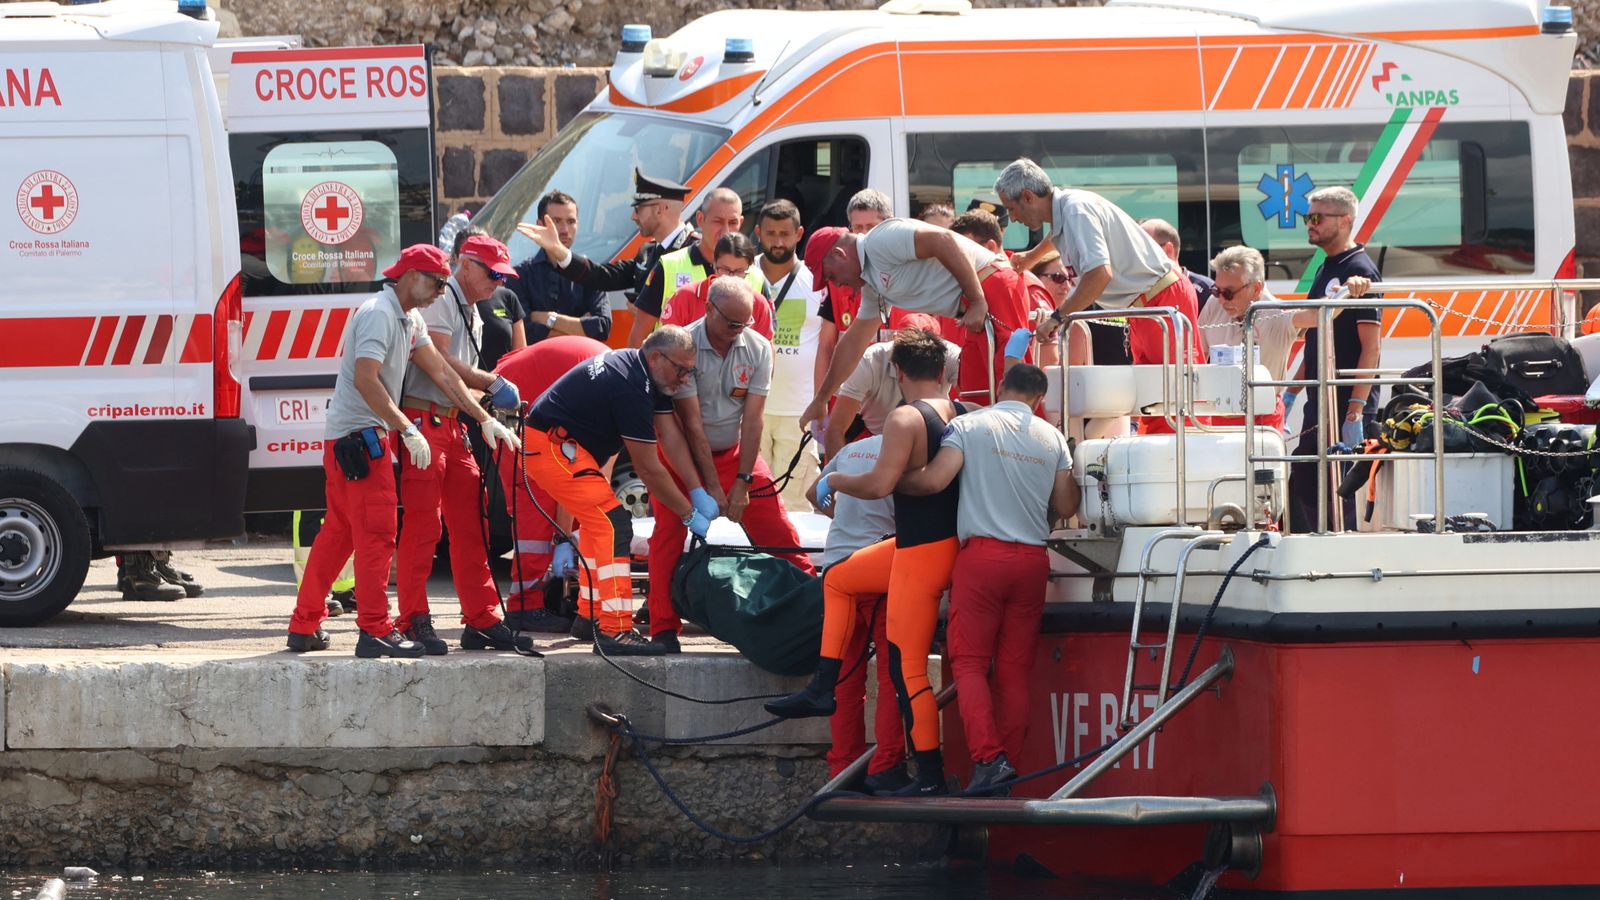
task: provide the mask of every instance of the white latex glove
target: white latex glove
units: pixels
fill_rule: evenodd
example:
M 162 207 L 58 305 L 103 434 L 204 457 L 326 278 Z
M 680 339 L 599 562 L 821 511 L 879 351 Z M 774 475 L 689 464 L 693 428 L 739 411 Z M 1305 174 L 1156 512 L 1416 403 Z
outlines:
M 426 470 L 431 465 L 431 449 L 427 441 L 415 424 L 410 424 L 401 434 L 402 440 L 409 454 L 413 466 L 420 470 Z
M 488 418 L 481 425 L 482 434 L 488 446 L 493 449 L 503 444 L 514 450 L 521 450 L 521 443 L 513 432 L 494 418 Z

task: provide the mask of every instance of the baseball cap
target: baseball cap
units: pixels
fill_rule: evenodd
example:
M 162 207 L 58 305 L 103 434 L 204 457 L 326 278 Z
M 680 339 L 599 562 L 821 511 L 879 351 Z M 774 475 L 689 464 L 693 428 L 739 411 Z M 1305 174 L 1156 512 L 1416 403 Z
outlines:
M 911 313 L 906 315 L 900 320 L 899 327 L 903 329 L 909 328 L 928 332 L 937 336 L 943 335 L 939 321 L 934 316 L 924 313 Z
M 842 236 L 847 233 L 847 229 L 835 225 L 818 229 L 811 234 L 806 244 L 804 255 L 804 263 L 808 271 L 812 274 L 814 287 L 819 287 L 827 283 L 822 266 L 823 260 Z
M 390 279 L 398 279 L 407 272 L 413 269 L 443 277 L 450 277 L 449 257 L 442 249 L 430 244 L 420 243 L 411 245 L 403 249 L 395 263 L 383 270 L 384 277 Z
M 473 235 L 465 241 L 460 252 L 460 257 L 473 259 L 497 273 L 517 278 L 518 273 L 510 264 L 510 254 L 505 244 L 487 235 Z

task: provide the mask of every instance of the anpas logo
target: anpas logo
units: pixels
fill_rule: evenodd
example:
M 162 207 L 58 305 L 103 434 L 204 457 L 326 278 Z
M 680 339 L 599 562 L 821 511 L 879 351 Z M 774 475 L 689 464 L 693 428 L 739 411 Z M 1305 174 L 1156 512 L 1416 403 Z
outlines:
M 1398 71 L 1398 64 L 1386 61 L 1381 64 L 1381 69 L 1370 78 L 1372 90 L 1382 93 L 1389 105 L 1398 108 L 1410 108 L 1451 106 L 1460 104 L 1459 90 L 1454 89 L 1409 89 L 1405 85 L 1413 80 L 1411 76 Z

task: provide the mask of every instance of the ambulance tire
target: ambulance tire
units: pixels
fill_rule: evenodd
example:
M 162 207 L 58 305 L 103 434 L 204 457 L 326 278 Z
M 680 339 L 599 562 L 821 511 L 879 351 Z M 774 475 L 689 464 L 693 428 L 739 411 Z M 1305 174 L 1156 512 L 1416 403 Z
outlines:
M 87 517 L 71 494 L 50 478 L 30 469 L 0 467 L 0 627 L 30 626 L 46 621 L 61 612 L 76 598 L 85 580 L 91 559 L 92 544 Z

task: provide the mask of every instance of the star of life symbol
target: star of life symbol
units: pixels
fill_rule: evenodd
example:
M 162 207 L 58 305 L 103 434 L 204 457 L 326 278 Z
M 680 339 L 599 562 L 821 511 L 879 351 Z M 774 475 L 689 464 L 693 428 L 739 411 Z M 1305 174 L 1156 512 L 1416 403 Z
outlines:
M 1256 188 L 1267 198 L 1257 204 L 1263 219 L 1277 218 L 1277 224 L 1280 229 L 1291 229 L 1297 227 L 1296 216 L 1303 216 L 1309 213 L 1308 195 L 1316 188 L 1309 174 L 1296 174 L 1294 164 L 1276 165 L 1276 177 L 1263 174 Z
M 78 193 L 72 182 L 62 173 L 52 170 L 39 170 L 29 175 L 23 180 L 16 193 L 16 209 L 23 223 L 30 229 L 40 234 L 49 235 L 59 234 L 71 225 L 79 211 Z
M 307 234 L 320 243 L 327 245 L 342 244 L 354 236 L 361 227 L 364 217 L 362 202 L 358 193 L 352 188 L 340 182 L 328 181 L 312 187 L 306 194 L 301 205 L 301 223 Z

